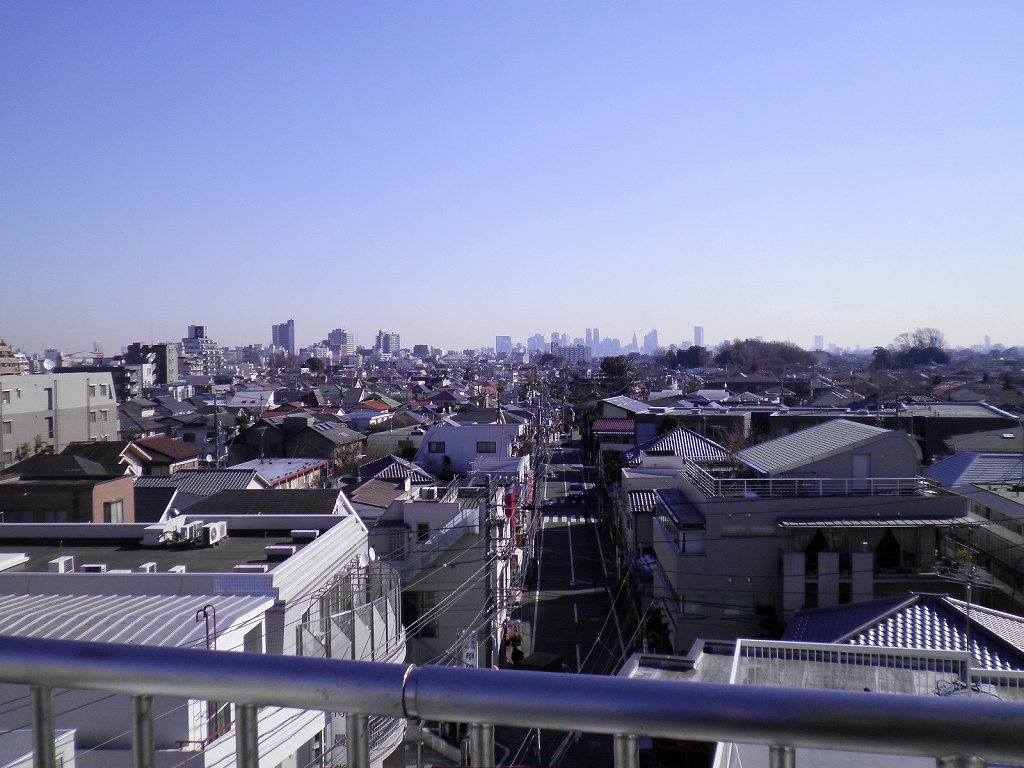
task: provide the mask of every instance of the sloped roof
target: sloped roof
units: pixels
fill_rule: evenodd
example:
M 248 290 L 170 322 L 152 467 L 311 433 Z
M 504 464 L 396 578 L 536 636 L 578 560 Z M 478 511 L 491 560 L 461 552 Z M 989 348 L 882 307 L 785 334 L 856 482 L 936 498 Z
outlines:
M 641 461 L 641 453 L 647 452 L 679 456 L 698 463 L 723 463 L 729 461 L 729 453 L 717 443 L 683 427 L 678 427 L 668 432 L 657 436 L 637 446 L 625 454 L 624 465 L 639 465 Z
M 602 401 L 631 413 L 646 413 L 649 409 L 649 404 L 624 395 L 606 398 Z
M 1021 481 L 1024 464 L 1020 455 L 996 453 L 982 453 L 964 452 L 940 461 L 929 467 L 927 471 L 928 477 L 947 488 L 960 485 L 987 484 L 1001 484 Z
M 656 504 L 657 498 L 653 490 L 635 490 L 628 492 L 629 510 L 633 514 L 651 512 Z
M 230 469 L 250 469 L 256 471 L 273 486 L 297 476 L 328 466 L 328 461 L 318 458 L 269 458 L 267 459 L 256 459 L 234 465 Z
M 390 454 L 359 466 L 359 477 L 367 479 L 402 480 L 408 477 L 414 485 L 433 484 L 438 481 L 435 477 L 414 463 L 401 458 L 392 454 Z
M 349 499 L 354 504 L 386 509 L 394 500 L 400 497 L 405 493 L 404 484 L 393 480 L 371 479 L 349 493 Z
M 115 467 L 120 467 L 117 471 L 122 473 L 126 468 L 122 460 L 122 453 L 128 445 L 128 441 L 101 441 L 75 442 L 68 444 L 60 453 L 64 455 L 75 455 L 91 460 L 107 467 L 108 471 Z
M 771 475 L 791 470 L 841 452 L 890 433 L 885 429 L 844 419 L 833 419 L 796 432 L 740 450 L 736 455 L 738 459 L 759 473 Z
M 967 651 L 967 603 L 944 595 L 914 595 L 798 612 L 788 626 L 783 639 L 807 642 L 825 642 L 874 647 L 895 647 L 955 651 Z M 973 604 L 970 611 L 971 633 L 971 651 L 977 664 L 983 668 L 1024 670 L 1024 618 Z
M 171 647 L 205 647 L 205 624 L 195 621 L 195 614 L 209 604 L 214 607 L 219 625 L 223 630 L 240 621 L 249 621 L 254 616 L 271 608 L 275 602 L 269 597 L 193 595 L 131 595 L 127 594 L 75 595 L 59 594 L 55 595 L 0 595 L 0 634 L 11 636 L 100 642 L 112 642 Z
M 176 487 L 181 494 L 204 497 L 209 496 L 223 490 L 243 490 L 256 480 L 263 484 L 267 482 L 253 469 L 213 469 L 211 470 L 183 470 L 169 476 L 157 476 L 153 475 L 136 478 L 135 483 L 136 487 Z
M 202 449 L 190 444 L 161 435 L 144 438 L 133 441 L 136 445 L 141 446 L 147 454 L 158 453 L 172 461 L 183 461 L 196 458 L 203 453 Z
M 597 433 L 632 433 L 635 429 L 635 420 L 631 419 L 596 419 L 592 427 L 592 432 Z
M 952 454 L 970 451 L 980 453 L 1015 453 L 1020 454 L 1024 448 L 1022 444 L 1022 432 L 1019 426 L 952 436 L 944 442 Z
M 296 489 L 292 490 L 249 489 L 245 490 L 223 490 L 188 507 L 188 515 L 272 515 L 315 514 L 326 515 L 333 514 L 337 506 L 341 491 L 336 489 Z
M 36 454 L 12 465 L 5 470 L 3 474 L 8 475 L 17 475 L 25 478 L 40 477 L 108 477 L 112 475 L 106 467 L 97 462 L 79 455 L 61 453 L 57 455 L 45 454 Z

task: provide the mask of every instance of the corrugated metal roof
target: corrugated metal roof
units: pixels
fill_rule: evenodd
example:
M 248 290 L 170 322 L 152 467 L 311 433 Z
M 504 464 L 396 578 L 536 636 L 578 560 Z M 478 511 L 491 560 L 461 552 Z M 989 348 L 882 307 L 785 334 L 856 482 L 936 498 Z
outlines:
M 650 513 L 653 509 L 657 500 L 654 490 L 636 490 L 628 492 L 629 508 L 630 513 Z
M 181 493 L 197 496 L 209 496 L 223 490 L 241 490 L 247 488 L 259 474 L 253 469 L 215 469 L 213 470 L 182 470 L 170 476 L 145 476 L 136 478 L 135 487 L 176 487 Z
M 989 484 L 1000 484 L 1020 482 L 1024 471 L 1024 462 L 1020 455 L 993 453 L 982 453 L 964 452 L 940 461 L 929 467 L 927 473 L 929 478 L 948 488 L 958 485 Z
M 953 651 L 967 651 L 967 603 L 946 596 L 912 594 L 905 596 L 798 612 L 790 622 L 783 639 L 807 642 L 827 642 L 872 647 L 890 647 Z M 987 669 L 1024 669 L 1024 618 L 972 604 L 969 617 L 973 628 L 971 635 L 971 651 L 978 666 Z
M 683 427 L 678 427 L 668 432 L 657 436 L 639 445 L 625 454 L 625 465 L 640 465 L 642 452 L 655 452 L 680 456 L 697 463 L 726 463 L 729 459 L 729 453 L 719 444 Z
M 771 475 L 789 470 L 853 447 L 888 433 L 889 430 L 844 419 L 835 419 L 777 438 L 743 449 L 737 453 L 737 458 L 759 473 Z
M 949 517 L 867 517 L 863 518 L 837 517 L 809 519 L 805 518 L 781 518 L 777 521 L 779 526 L 785 528 L 819 528 L 823 527 L 844 528 L 896 528 L 962 525 L 968 524 L 972 521 L 966 516 L 953 516 Z
M 247 622 L 273 606 L 274 601 L 266 597 L 234 596 L 120 595 L 0 595 L 0 634 L 11 636 L 137 644 L 174 647 L 205 646 L 205 622 L 196 622 L 196 612 L 211 604 L 216 611 L 218 631 L 223 631 L 238 622 Z

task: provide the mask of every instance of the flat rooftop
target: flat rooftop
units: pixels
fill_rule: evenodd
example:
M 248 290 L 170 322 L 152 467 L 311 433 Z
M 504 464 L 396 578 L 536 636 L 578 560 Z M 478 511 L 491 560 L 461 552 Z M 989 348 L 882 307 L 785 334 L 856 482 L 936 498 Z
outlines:
M 298 553 L 310 540 L 293 540 L 288 530 L 232 532 L 215 545 L 178 545 L 142 546 L 140 536 L 129 539 L 75 539 L 65 535 L 61 539 L 7 538 L 0 540 L 0 556 L 15 553 L 23 554 L 28 557 L 28 561 L 8 569 L 3 573 L 30 572 L 48 573 L 50 561 L 63 556 L 74 556 L 75 571 L 79 573 L 84 564 L 105 564 L 108 570 L 122 570 L 139 571 L 144 563 L 156 563 L 156 572 L 167 572 L 172 566 L 185 565 L 188 573 L 232 573 L 236 565 L 269 565 L 268 572 L 281 563 L 281 559 L 267 559 L 267 545 L 284 545 L 295 546 Z

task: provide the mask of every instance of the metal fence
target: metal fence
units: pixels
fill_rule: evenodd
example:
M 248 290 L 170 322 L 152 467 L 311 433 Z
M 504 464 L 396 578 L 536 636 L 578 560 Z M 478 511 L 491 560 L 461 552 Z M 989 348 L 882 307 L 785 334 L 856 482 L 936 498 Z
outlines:
M 357 768 L 368 766 L 371 739 L 370 716 L 469 723 L 473 765 L 494 765 L 493 725 L 611 734 L 616 767 L 631 768 L 639 763 L 638 737 L 689 741 L 767 744 L 771 767 L 794 766 L 794 750 L 808 748 L 934 757 L 939 765 L 984 765 L 985 760 L 1024 765 L 1024 704 L 985 697 L 872 695 L 856 692 L 605 677 L 376 663 L 268 655 L 253 665 L 252 654 L 5 637 L 0 639 L 0 682 L 31 685 L 35 766 L 55 766 L 53 688 L 73 688 L 132 696 L 133 764 L 146 768 L 154 765 L 152 696 L 235 702 L 236 711 L 236 765 L 247 768 L 259 765 L 258 707 L 273 706 L 346 713 L 347 765 Z

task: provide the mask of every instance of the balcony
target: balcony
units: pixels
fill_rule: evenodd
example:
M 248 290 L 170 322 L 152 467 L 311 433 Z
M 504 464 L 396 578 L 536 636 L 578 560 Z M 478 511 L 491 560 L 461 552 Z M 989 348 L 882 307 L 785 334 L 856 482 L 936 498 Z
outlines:
M 363 768 L 371 764 L 371 717 L 469 723 L 471 764 L 494 766 L 494 724 L 613 735 L 612 759 L 617 768 L 635 768 L 639 762 L 639 738 L 764 745 L 769 768 L 793 768 L 797 749 L 826 749 L 882 755 L 913 755 L 934 759 L 940 768 L 984 766 L 987 761 L 1024 764 L 1024 743 L 1019 736 L 1024 720 L 1024 703 L 984 697 L 938 695 L 866 694 L 858 690 L 828 690 L 628 678 L 439 667 L 283 656 L 258 656 L 243 653 L 4 637 L 0 639 L 0 682 L 30 686 L 35 766 L 55 767 L 56 718 L 53 689 L 83 690 L 131 697 L 131 713 L 124 727 L 130 731 L 134 766 L 150 768 L 156 764 L 153 734 L 153 696 L 235 703 L 235 766 L 258 767 L 262 747 L 260 708 L 276 707 L 346 713 L 345 758 L 332 752 L 330 764 Z M 1012 689 L 1020 682 L 1000 673 L 989 673 L 983 685 L 996 685 L 1003 678 Z M 869 649 L 847 649 L 847 653 L 865 655 Z
M 822 478 L 818 477 L 740 478 L 725 478 L 715 477 L 699 466 L 688 462 L 682 469 L 683 475 L 707 497 L 768 498 L 842 497 L 847 496 L 919 496 L 936 492 L 937 487 L 928 479 L 920 477 L 882 478 Z

